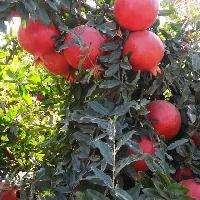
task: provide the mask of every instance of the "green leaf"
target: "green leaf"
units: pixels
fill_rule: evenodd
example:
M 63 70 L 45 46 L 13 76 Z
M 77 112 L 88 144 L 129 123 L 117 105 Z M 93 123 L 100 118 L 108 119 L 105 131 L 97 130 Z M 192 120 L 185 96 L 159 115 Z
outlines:
M 167 150 L 170 150 L 168 151 L 176 149 L 177 147 L 182 145 L 188 142 L 190 140 L 186 139 L 182 139 L 175 141 L 175 142 L 170 144 L 167 148 Z
M 137 131 L 133 130 L 128 132 L 127 133 L 122 135 L 118 140 L 117 147 L 116 146 L 116 151 L 119 151 L 123 145 L 126 145 L 128 140 L 130 140 L 134 133 L 135 135 L 136 132 Z
M 200 70 L 200 58 L 199 54 L 194 54 L 192 57 L 192 64 L 193 68 L 195 71 Z
M 96 113 L 98 113 L 102 115 L 109 115 L 109 110 L 102 105 L 96 101 L 91 101 L 93 102 L 89 102 L 88 105 L 89 107 L 93 109 Z
M 50 0 L 46 0 L 46 1 L 51 8 L 56 11 L 58 11 L 58 6 L 57 2 L 54 2 Z
M 94 172 L 96 176 L 97 177 L 104 182 L 107 187 L 112 188 L 112 181 L 111 177 L 106 174 L 102 171 L 96 168 L 97 167 L 92 167 L 92 169 Z
M 115 192 L 115 196 L 121 199 L 126 200 L 133 200 L 133 199 L 130 195 L 129 193 L 124 190 L 120 188 L 116 188 L 114 192 Z
M 112 63 L 117 60 L 121 57 L 121 51 L 122 50 L 118 49 L 112 52 L 112 53 L 108 55 L 102 56 L 99 57 L 99 60 L 104 63 Z
M 116 50 L 119 46 L 120 45 L 114 42 L 109 42 L 107 43 L 106 43 L 102 45 L 101 45 L 100 49 L 103 51 L 111 51 Z
M 40 19 L 44 24 L 48 25 L 51 21 L 47 12 L 42 6 L 42 3 L 41 6 L 37 8 L 37 13 L 39 21 Z
M 87 192 L 88 196 L 91 197 L 92 200 L 109 200 L 109 198 L 104 196 L 106 195 L 104 194 L 103 194 L 94 190 L 88 189 Z
M 108 70 L 105 71 L 105 75 L 106 77 L 110 77 L 116 74 L 119 70 L 119 64 L 112 64 L 114 65 L 110 65 L 108 69 Z
M 119 106 L 117 106 L 111 114 L 111 115 L 120 116 L 125 115 L 130 109 L 132 107 L 137 104 L 135 101 L 130 101 L 132 102 L 127 102 Z
M 10 7 L 10 4 L 5 2 L 3 2 L 2 4 L 1 2 L 0 8 L 0 12 L 2 12 L 6 10 Z
M 103 89 L 110 89 L 118 86 L 122 83 L 120 81 L 116 80 L 107 80 L 103 82 L 99 87 Z
M 100 150 L 100 152 L 104 158 L 106 162 L 110 164 L 111 165 L 113 165 L 113 159 L 112 150 L 110 146 L 106 143 L 100 140 L 95 141 L 93 142 L 94 146 Z
M 144 159 L 144 155 L 140 154 L 136 154 L 138 155 L 133 155 L 126 158 L 122 159 L 118 161 L 117 161 L 116 165 L 116 169 L 115 173 L 116 175 L 125 167 L 136 161 Z

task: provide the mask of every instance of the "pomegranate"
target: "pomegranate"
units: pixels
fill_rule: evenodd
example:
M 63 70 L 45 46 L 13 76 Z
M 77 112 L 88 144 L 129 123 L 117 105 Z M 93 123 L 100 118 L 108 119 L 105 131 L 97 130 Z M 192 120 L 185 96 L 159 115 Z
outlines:
M 53 40 L 53 36 L 59 36 L 59 32 L 53 24 L 46 25 L 39 21 L 35 21 L 30 19 L 29 20 L 26 27 L 25 28 L 21 25 L 19 28 L 18 35 L 18 40 L 22 48 L 24 49 L 35 56 L 37 58 L 45 54 L 46 54 L 50 53 L 54 51 L 55 41 Z
M 184 180 L 180 182 L 181 185 L 189 190 L 187 194 L 189 196 L 197 200 L 200 200 L 200 183 L 198 183 L 193 179 L 187 179 L 189 180 Z
M 165 51 L 163 43 L 157 35 L 149 31 L 140 31 L 131 33 L 130 34 L 124 45 L 123 54 L 126 55 L 131 52 L 130 58 L 129 56 L 129 61 L 133 67 L 133 70 L 138 71 L 149 72 L 153 74 L 156 77 L 157 73 L 161 73 L 161 72 L 158 66 L 164 55 L 164 51 Z
M 153 101 L 147 105 L 147 109 L 151 112 L 147 115 L 147 119 L 150 120 L 156 120 L 156 122 L 152 122 L 152 124 L 153 128 L 157 131 L 158 135 L 162 135 L 163 136 L 167 139 L 169 140 L 175 137 L 178 133 L 181 127 L 181 117 L 180 113 L 176 107 L 172 104 L 164 100 L 156 100 L 154 101 Z
M 156 148 L 154 146 L 155 142 L 154 142 L 147 137 L 146 136 L 142 136 L 141 139 L 138 144 L 143 153 L 153 155 L 155 154 L 155 150 Z M 146 171 L 149 169 L 147 165 L 145 160 L 143 159 L 144 160 L 140 160 L 133 163 L 133 166 L 136 170 L 145 172 Z M 130 149 L 128 149 L 128 153 L 129 155 L 134 154 L 135 156 L 136 152 L 135 152 Z M 134 139 L 133 140 L 134 142 Z
M 182 168 L 181 168 L 177 170 L 174 176 L 174 179 L 177 181 L 185 180 L 186 179 L 193 178 L 193 173 L 191 169 L 192 168 L 186 167 Z
M 116 20 L 122 28 L 128 29 L 128 30 L 132 31 L 145 30 L 151 26 L 155 21 L 158 15 L 160 2 L 159 0 L 115 0 L 114 9 L 114 13 Z
M 193 133 L 192 138 L 193 141 L 197 148 L 200 149 L 200 133 L 197 131 Z
M 98 64 L 97 60 L 97 56 L 101 56 L 103 52 L 99 49 L 100 47 L 106 40 L 100 33 L 99 31 L 92 27 L 86 26 L 87 25 L 82 25 L 72 29 L 71 34 L 67 35 L 65 39 L 65 43 L 73 41 L 73 39 L 76 41 L 77 36 L 85 46 L 86 44 L 86 48 L 82 49 L 81 48 L 79 44 L 74 44 L 65 49 L 64 52 L 65 57 L 68 62 L 73 68 L 78 69 L 80 64 L 81 64 L 82 68 L 86 69 L 90 68 L 94 68 Z
M 62 53 L 60 54 L 56 52 L 55 52 L 41 56 L 41 60 L 42 60 L 47 70 L 56 75 L 64 75 L 69 73 L 69 65 L 64 56 Z
M 3 191 L 2 194 L 2 198 L 0 199 L 5 200 L 17 200 L 17 197 L 16 190 L 10 190 L 8 191 Z

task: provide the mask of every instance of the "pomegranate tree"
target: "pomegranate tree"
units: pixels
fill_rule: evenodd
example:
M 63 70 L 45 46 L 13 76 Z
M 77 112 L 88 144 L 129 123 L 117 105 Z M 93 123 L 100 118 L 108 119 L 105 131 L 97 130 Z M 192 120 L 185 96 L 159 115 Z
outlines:
M 39 21 L 36 21 L 29 19 L 25 28 L 21 25 L 19 28 L 18 35 L 18 40 L 22 48 L 24 49 L 35 56 L 37 58 L 45 54 L 50 53 L 54 51 L 55 42 L 53 38 L 55 36 L 59 36 L 59 32 L 55 26 L 52 23 L 48 25 L 46 25 Z
M 117 21 L 121 27 L 129 30 L 132 31 L 144 30 L 150 27 L 155 21 L 157 17 L 159 10 L 159 4 L 160 4 L 159 0 L 115 0 L 114 9 L 114 14 Z
M 150 120 L 154 120 L 152 123 L 153 128 L 157 131 L 158 135 L 164 136 L 165 138 L 169 140 L 175 137 L 178 133 L 181 127 L 181 117 L 180 113 L 176 107 L 172 104 L 167 101 L 163 100 L 157 100 L 153 101 L 147 105 L 147 108 L 150 113 L 146 117 Z
M 151 140 L 146 136 L 142 136 L 140 141 L 138 143 L 139 146 L 142 152 L 142 153 L 147 154 L 154 155 L 155 153 L 155 142 Z M 146 171 L 149 169 L 147 165 L 145 160 L 143 159 L 144 160 L 140 160 L 133 163 L 133 166 L 136 170 L 145 172 Z M 128 154 L 135 154 L 133 155 L 137 154 L 137 153 L 133 151 L 130 148 L 128 151 Z M 135 141 L 134 138 L 133 141 Z
M 180 182 L 182 186 L 188 189 L 189 190 L 187 194 L 189 196 L 197 200 L 200 200 L 200 183 L 197 182 L 193 179 L 187 179 L 189 180 L 184 180 Z
M 105 42 L 105 38 L 101 35 L 99 31 L 92 27 L 90 27 L 86 25 L 82 25 L 72 29 L 71 33 L 67 35 L 65 39 L 65 43 L 72 42 L 74 41 L 76 44 L 71 45 L 63 51 L 66 59 L 71 66 L 76 69 L 78 69 L 80 64 L 82 68 L 86 69 L 91 68 L 95 68 L 98 64 L 97 57 L 101 55 L 102 55 L 102 51 L 99 49 L 101 45 Z M 77 39 L 78 37 L 81 42 L 83 46 L 84 44 L 84 48 L 81 48 L 81 47 L 80 43 L 79 45 Z
M 129 61 L 133 67 L 133 70 L 137 71 L 148 72 L 149 72 L 156 76 L 157 74 L 161 72 L 158 66 L 164 55 L 164 51 L 165 51 L 163 43 L 157 35 L 149 31 L 139 31 L 137 32 L 130 33 L 130 34 L 124 45 L 123 54 L 126 55 L 130 54 Z

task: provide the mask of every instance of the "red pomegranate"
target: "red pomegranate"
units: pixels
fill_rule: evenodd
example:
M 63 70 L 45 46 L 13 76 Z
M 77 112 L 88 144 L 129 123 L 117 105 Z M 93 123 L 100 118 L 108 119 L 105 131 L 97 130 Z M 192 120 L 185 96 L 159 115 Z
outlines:
M 186 167 L 182 168 L 181 168 L 177 170 L 174 176 L 174 179 L 177 181 L 181 181 L 186 179 L 193 178 L 193 173 L 191 169 L 192 168 Z
M 147 154 L 154 155 L 155 153 L 156 148 L 154 147 L 155 143 L 155 142 L 151 140 L 147 137 L 146 136 L 142 136 L 141 139 L 138 144 L 143 153 Z M 146 171 L 149 169 L 147 165 L 145 160 L 143 159 L 144 160 L 140 160 L 133 163 L 133 166 L 136 170 L 145 172 Z M 135 152 L 130 149 L 129 148 L 128 153 L 129 155 L 134 154 L 135 156 L 136 152 Z M 135 141 L 134 138 L 133 141 Z
M 66 43 L 74 40 L 76 43 L 76 39 L 79 38 L 83 44 L 84 45 L 86 45 L 86 48 L 82 49 L 81 48 L 79 44 L 74 44 L 65 49 L 64 52 L 65 57 L 68 62 L 73 68 L 78 69 L 80 64 L 84 69 L 93 68 L 98 64 L 97 60 L 97 56 L 99 56 L 103 54 L 99 48 L 106 40 L 100 33 L 99 31 L 92 27 L 86 26 L 87 25 L 82 25 L 72 29 L 71 34 L 67 35 L 65 42 Z
M 46 69 L 50 72 L 56 75 L 64 75 L 69 73 L 69 65 L 64 56 L 63 53 L 60 54 L 56 52 L 55 52 L 41 56 L 41 60 L 42 60 L 44 64 Z
M 180 182 L 181 185 L 189 190 L 187 194 L 189 196 L 197 200 L 200 200 L 200 183 L 198 183 L 193 179 L 187 179 L 189 180 L 184 180 Z
M 132 31 L 145 30 L 151 26 L 155 21 L 158 15 L 160 2 L 159 0 L 115 0 L 114 9 L 114 13 L 116 20 L 122 28 L 128 29 L 128 30 Z
M 28 22 L 26 27 L 25 28 L 21 25 L 18 32 L 18 40 L 22 48 L 24 49 L 35 56 L 36 58 L 42 56 L 42 55 L 50 53 L 54 51 L 55 41 L 53 40 L 53 36 L 58 36 L 59 34 L 59 32 L 53 24 L 46 25 L 39 21 L 35 21 L 30 19 Z
M 2 192 L 2 198 L 0 199 L 5 200 L 17 200 L 17 197 L 16 190 L 8 190 L 10 191 L 6 191 Z
M 129 61 L 133 67 L 133 70 L 137 71 L 148 72 L 149 72 L 156 76 L 158 74 L 156 73 L 161 73 L 161 72 L 158 66 L 164 55 L 164 51 L 165 51 L 163 43 L 157 35 L 149 31 L 139 31 L 137 32 L 130 33 L 130 34 L 124 45 L 123 54 L 126 55 L 129 53 L 131 53 L 129 60 Z
M 157 100 L 153 101 L 147 105 L 147 108 L 150 113 L 147 115 L 147 119 L 150 120 L 155 120 L 157 121 L 153 122 L 152 123 L 153 128 L 157 131 L 158 135 L 162 135 L 163 136 L 167 139 L 169 140 L 175 137 L 178 133 L 181 127 L 181 117 L 180 113 L 176 107 L 172 104 L 167 101 L 163 100 Z
M 193 141 L 197 148 L 200 149 L 200 133 L 197 131 L 193 133 L 192 138 Z

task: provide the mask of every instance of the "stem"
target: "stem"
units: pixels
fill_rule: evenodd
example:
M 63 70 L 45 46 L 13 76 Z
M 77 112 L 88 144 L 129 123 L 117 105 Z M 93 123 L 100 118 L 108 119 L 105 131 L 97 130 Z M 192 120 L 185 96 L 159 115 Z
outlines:
M 112 186 L 114 190 L 115 188 L 115 179 L 116 165 L 116 138 L 115 140 L 116 136 L 116 128 L 114 124 L 115 124 L 115 121 L 112 121 L 113 129 L 113 144 L 114 142 L 113 147 L 113 172 L 112 181 L 113 185 Z

